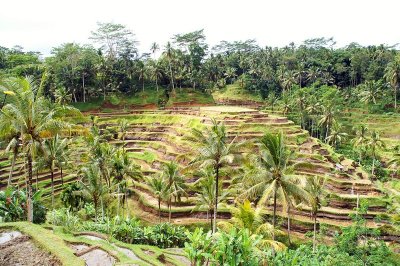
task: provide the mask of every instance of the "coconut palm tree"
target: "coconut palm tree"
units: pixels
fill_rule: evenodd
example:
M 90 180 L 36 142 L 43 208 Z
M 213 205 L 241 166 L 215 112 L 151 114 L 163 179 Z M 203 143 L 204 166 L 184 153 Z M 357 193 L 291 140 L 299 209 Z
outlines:
M 118 149 L 112 154 L 111 161 L 111 165 L 109 166 L 112 170 L 111 174 L 113 177 L 113 184 L 117 187 L 118 209 L 118 215 L 119 213 L 120 200 L 121 192 L 123 196 L 123 200 L 122 204 L 123 206 L 128 203 L 127 198 L 127 186 L 128 178 L 137 179 L 135 180 L 142 178 L 142 173 L 139 166 L 134 163 L 129 157 L 127 152 L 123 149 Z
M 101 175 L 101 170 L 97 164 L 91 164 L 85 167 L 80 170 L 82 177 L 80 180 L 83 190 L 76 193 L 81 195 L 92 200 L 95 210 L 95 218 L 97 222 L 98 216 L 99 204 L 100 204 L 102 215 L 102 219 L 104 219 L 104 211 L 103 198 L 107 191 L 107 187 L 104 186 Z
M 312 95 L 309 99 L 309 103 L 307 107 L 306 106 L 306 110 L 311 119 L 311 136 L 314 136 L 315 124 L 316 119 L 320 113 L 321 111 L 321 104 L 316 97 L 317 96 Z
M 246 174 L 243 180 L 245 191 L 239 196 L 242 198 L 258 198 L 257 206 L 264 206 L 272 197 L 273 201 L 273 228 L 276 229 L 276 220 L 277 200 L 280 199 L 283 207 L 285 207 L 288 213 L 288 232 L 290 240 L 290 209 L 292 205 L 293 199 L 303 199 L 306 194 L 299 184 L 300 178 L 291 174 L 293 169 L 288 165 L 290 156 L 290 152 L 284 142 L 284 138 L 282 133 L 278 134 L 272 134 L 268 133 L 263 136 L 259 142 L 259 146 L 260 154 L 255 156 L 250 156 L 251 163 L 252 167 L 249 173 Z M 272 239 L 275 240 L 275 234 Z
M 200 169 L 209 167 L 213 168 L 215 175 L 215 184 L 220 184 L 219 183 L 220 173 L 222 167 L 230 165 L 234 161 L 235 155 L 245 143 L 238 143 L 235 136 L 230 142 L 225 127 L 222 123 L 218 123 L 216 120 L 212 120 L 212 124 L 211 128 L 204 132 L 197 129 L 192 129 L 191 135 L 185 138 L 193 145 L 192 153 L 194 153 L 195 157 L 189 164 L 193 167 L 197 165 Z M 215 201 L 213 231 L 215 234 L 216 230 L 216 224 L 218 208 L 219 185 L 215 185 Z
M 150 61 L 149 69 L 150 75 L 150 77 L 154 80 L 156 84 L 156 88 L 157 92 L 159 91 L 158 80 L 162 78 L 163 74 L 163 71 L 161 66 L 160 61 L 156 61 L 152 60 L 154 61 Z
M 330 134 L 326 139 L 326 142 L 332 146 L 334 146 L 336 149 L 338 146 L 348 135 L 347 133 L 341 131 L 341 125 L 339 124 L 335 124 L 332 128 Z
M 325 129 L 325 141 L 329 135 L 330 131 L 334 124 L 336 124 L 336 115 L 338 111 L 337 107 L 333 104 L 335 103 L 329 103 L 326 105 L 322 105 L 322 115 L 318 123 L 318 125 L 324 127 Z
M 158 205 L 159 222 L 161 223 L 161 201 L 165 199 L 167 195 L 167 185 L 166 181 L 163 177 L 162 175 L 160 176 L 153 176 L 145 179 L 147 184 L 150 188 L 153 194 L 157 197 Z
M 381 90 L 382 84 L 376 81 L 366 81 L 364 84 L 360 85 L 362 91 L 360 94 L 361 99 L 360 97 L 361 102 L 368 104 L 371 103 L 376 104 L 378 99 L 382 96 L 382 92 Z
M 314 223 L 313 246 L 313 250 L 315 253 L 316 243 L 316 234 L 317 216 L 318 212 L 321 207 L 322 200 L 326 192 L 324 188 L 326 178 L 316 175 L 308 177 L 307 177 L 304 190 L 308 193 L 308 202 L 311 207 L 311 212 L 313 219 Z
M 183 176 L 181 174 L 180 176 L 179 168 L 178 164 L 172 161 L 164 164 L 163 172 L 162 173 L 162 177 L 166 180 L 167 186 L 166 190 L 167 190 L 168 199 L 169 219 L 169 223 L 171 220 L 171 213 L 172 197 L 174 197 L 175 201 L 179 201 L 181 200 L 181 196 L 186 194 L 185 189 L 186 188 Z
M 275 250 L 281 250 L 285 249 L 285 245 L 280 242 L 272 240 L 273 235 L 282 234 L 281 230 L 274 229 L 272 225 L 266 222 L 264 218 L 265 214 L 262 207 L 252 208 L 250 201 L 246 199 L 242 204 L 240 204 L 236 207 L 230 207 L 230 211 L 232 215 L 231 221 L 222 221 L 218 222 L 218 227 L 227 232 L 229 232 L 232 228 L 243 229 L 247 229 L 252 237 L 257 235 L 262 237 L 262 241 L 259 242 L 259 247 L 264 248 L 272 248 Z
M 393 61 L 388 64 L 385 70 L 385 74 L 384 76 L 389 83 L 393 89 L 394 93 L 394 105 L 395 111 L 397 108 L 397 91 L 399 86 L 400 80 L 400 58 L 398 55 Z
M 365 152 L 366 145 L 368 141 L 368 128 L 365 124 L 361 124 L 355 131 L 355 136 L 352 140 L 352 143 L 354 147 L 359 149 L 360 151 L 359 158 L 359 162 L 361 163 L 363 155 Z
M 37 88 L 31 78 L 20 78 L 14 79 L 10 82 L 11 88 L 15 94 L 11 97 L 10 102 L 1 108 L 0 121 L 0 134 L 7 132 L 14 132 L 20 134 L 21 138 L 21 145 L 26 158 L 27 180 L 27 193 L 28 221 L 33 222 L 32 188 L 33 172 L 33 160 L 37 146 L 41 145 L 43 135 L 48 135 L 58 131 L 68 125 L 62 121 L 62 113 L 57 108 L 53 107 L 49 101 L 43 96 L 41 88 Z
M 11 166 L 9 176 L 7 186 L 11 186 L 12 184 L 12 178 L 14 171 L 16 160 L 18 155 L 20 151 L 21 142 L 20 133 L 16 133 L 8 132 L 11 133 L 1 138 L 5 138 L 8 143 L 6 148 L 5 151 L 7 153 L 12 152 L 13 157 L 11 162 Z
M 155 56 L 155 54 L 160 48 L 160 46 L 155 42 L 154 41 L 151 45 L 151 49 L 150 47 L 151 52 L 153 55 L 153 60 Z
M 120 133 L 120 137 L 123 143 L 122 144 L 123 149 L 125 150 L 125 138 L 130 125 L 129 121 L 126 119 L 120 119 L 118 122 L 119 129 Z
M 194 185 L 198 188 L 198 193 L 196 193 L 196 205 L 193 211 L 197 211 L 201 209 L 206 209 L 206 220 L 210 219 L 210 230 L 213 230 L 213 217 L 211 214 L 213 213 L 215 205 L 215 199 L 216 201 L 215 194 L 216 190 L 215 175 L 213 168 L 206 168 L 199 171 L 200 178 L 196 182 Z M 225 191 L 221 193 L 221 182 L 218 183 L 219 188 L 218 190 L 220 193 L 217 199 L 220 205 L 226 198 L 229 193 Z
M 63 105 L 65 105 L 71 102 L 72 100 L 72 95 L 67 91 L 65 87 L 61 87 L 57 89 L 56 89 L 54 93 L 55 102 L 58 104 Z
M 42 144 L 42 156 L 38 160 L 38 168 L 46 168 L 50 170 L 51 178 L 51 188 L 52 206 L 54 209 L 54 174 L 56 166 L 61 166 L 65 159 L 66 155 L 66 151 L 68 144 L 68 139 L 64 139 L 60 138 L 58 134 L 53 137 L 54 138 L 45 139 Z
M 371 173 L 373 177 L 375 173 L 375 162 L 377 155 L 377 151 L 380 149 L 385 147 L 385 143 L 383 141 L 380 137 L 380 135 L 377 131 L 373 130 L 372 132 L 371 130 L 371 136 L 369 140 L 366 145 L 368 150 L 371 152 L 372 158 L 372 168 Z
M 175 90 L 174 85 L 174 78 L 172 67 L 172 62 L 174 58 L 175 54 L 174 50 L 170 42 L 169 41 L 165 47 L 164 53 L 165 55 L 168 60 L 169 68 L 170 72 L 170 76 L 172 87 L 173 92 Z

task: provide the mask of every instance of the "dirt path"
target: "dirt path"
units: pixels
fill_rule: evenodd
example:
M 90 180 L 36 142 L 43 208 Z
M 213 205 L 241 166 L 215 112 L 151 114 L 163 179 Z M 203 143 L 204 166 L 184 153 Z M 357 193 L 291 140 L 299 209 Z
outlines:
M 7 241 L 0 245 L 0 266 L 20 265 L 35 266 L 37 265 L 50 266 L 62 265 L 55 257 L 40 249 L 32 242 L 28 236 L 20 235 Z M 4 237 L 4 232 L 1 236 Z

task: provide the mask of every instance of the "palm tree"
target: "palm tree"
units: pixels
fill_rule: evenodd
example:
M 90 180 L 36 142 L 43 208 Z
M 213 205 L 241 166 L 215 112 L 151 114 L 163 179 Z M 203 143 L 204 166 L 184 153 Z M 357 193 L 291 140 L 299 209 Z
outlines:
M 125 138 L 130 125 L 129 121 L 126 119 L 120 119 L 118 122 L 118 124 L 120 132 L 120 137 L 123 143 L 122 147 L 125 149 Z
M 312 95 L 309 99 L 309 104 L 306 109 L 307 112 L 311 118 L 311 136 L 314 136 L 315 124 L 315 119 L 319 114 L 321 110 L 321 105 L 320 103 L 314 95 Z
M 385 143 L 381 140 L 380 135 L 379 133 L 374 130 L 371 132 L 371 136 L 366 146 L 370 150 L 372 157 L 373 161 L 372 162 L 372 168 L 371 173 L 373 177 L 374 175 L 375 166 L 375 162 L 377 155 L 377 153 L 378 149 L 383 148 L 385 147 Z
M 390 84 L 393 89 L 394 93 L 394 105 L 395 111 L 397 108 L 397 90 L 399 86 L 400 80 L 400 58 L 398 55 L 392 62 L 388 64 L 385 71 L 385 75 L 384 75 L 386 79 Z
M 43 140 L 42 149 L 43 153 L 41 158 L 39 158 L 38 163 L 39 167 L 46 168 L 50 170 L 51 178 L 51 186 L 52 202 L 52 206 L 54 209 L 54 176 L 55 168 L 62 165 L 66 159 L 66 151 L 68 144 L 68 139 L 61 139 L 58 134 L 52 138 Z
M 356 130 L 355 137 L 352 141 L 352 143 L 355 148 L 359 148 L 360 152 L 359 162 L 361 163 L 363 155 L 365 152 L 365 148 L 368 141 L 368 128 L 366 125 L 362 124 Z
M 199 188 L 199 192 L 196 195 L 196 205 L 193 211 L 196 211 L 202 209 L 206 209 L 206 220 L 210 219 L 210 230 L 213 230 L 213 216 L 209 215 L 214 212 L 215 202 L 216 198 L 215 197 L 216 187 L 215 178 L 215 174 L 213 169 L 209 167 L 205 169 L 201 169 L 199 173 L 198 173 L 201 177 L 196 181 L 195 186 Z M 228 194 L 227 191 L 219 194 L 217 199 L 219 204 L 225 200 Z M 221 182 L 217 185 L 220 187 L 217 191 L 221 191 Z
M 243 183 L 246 189 L 240 196 L 246 198 L 259 198 L 257 206 L 264 206 L 272 196 L 273 200 L 273 228 L 276 229 L 276 218 L 277 202 L 278 196 L 281 200 L 284 208 L 285 206 L 288 213 L 288 232 L 290 240 L 290 209 L 293 199 L 302 199 L 306 195 L 304 190 L 298 185 L 299 177 L 291 175 L 292 169 L 288 165 L 290 153 L 284 142 L 283 134 L 268 134 L 263 135 L 259 143 L 260 156 L 250 156 L 251 163 L 252 167 L 244 178 Z M 275 240 L 275 234 L 272 239 Z
M 329 136 L 326 138 L 326 142 L 332 146 L 334 146 L 336 149 L 338 146 L 348 135 L 347 133 L 341 131 L 341 125 L 339 124 L 335 124 L 332 128 Z
M 154 41 L 151 45 L 151 48 L 150 49 L 153 55 L 153 60 L 155 56 L 155 54 L 160 48 L 159 45 L 155 42 Z
M 118 149 L 112 154 L 111 161 L 111 174 L 114 178 L 113 177 L 113 182 L 117 187 L 118 209 L 118 213 L 119 215 L 120 197 L 123 192 L 123 206 L 128 203 L 127 198 L 127 178 L 137 179 L 136 180 L 142 177 L 142 173 L 139 166 L 134 163 L 129 157 L 127 152 L 123 149 Z
M 103 182 L 101 176 L 101 172 L 99 166 L 96 164 L 90 164 L 90 165 L 81 169 L 82 177 L 80 181 L 82 185 L 83 190 L 78 193 L 85 197 L 91 199 L 94 205 L 95 211 L 95 217 L 96 221 L 98 220 L 97 215 L 98 213 L 99 203 L 101 208 L 102 214 L 102 218 L 104 218 L 104 214 L 103 197 L 107 192 L 107 188 L 103 186 Z
M 381 97 L 382 93 L 381 89 L 382 85 L 378 82 L 374 81 L 366 81 L 364 84 L 360 85 L 362 91 L 360 94 L 361 98 L 360 99 L 361 101 L 367 104 L 371 103 L 376 104 L 378 99 Z
M 173 77 L 174 77 L 172 69 L 172 62 L 175 55 L 175 53 L 173 47 L 172 47 L 170 42 L 169 41 L 165 47 L 165 49 L 164 53 L 166 57 L 168 60 L 169 68 L 170 72 L 170 76 L 172 87 L 173 92 L 175 90 L 174 85 L 174 81 Z
M 164 168 L 162 174 L 163 178 L 166 180 L 167 186 L 166 188 L 168 197 L 169 220 L 170 223 L 171 219 L 171 213 L 172 197 L 174 197 L 175 201 L 180 201 L 182 195 L 186 194 L 185 189 L 185 185 L 184 178 L 180 175 L 179 170 L 179 165 L 172 161 L 164 164 Z
M 158 202 L 158 207 L 159 221 L 161 224 L 161 201 L 166 198 L 167 194 L 167 186 L 166 180 L 164 180 L 163 176 L 154 176 L 150 178 L 145 179 L 152 192 L 157 198 Z
M 221 123 L 219 123 L 215 120 L 212 120 L 213 126 L 205 132 L 203 132 L 197 129 L 192 129 L 191 135 L 185 138 L 191 143 L 193 148 L 192 150 L 195 154 L 195 159 L 190 162 L 190 166 L 199 166 L 200 170 L 202 168 L 212 167 L 215 174 L 215 184 L 220 184 L 219 183 L 220 174 L 221 168 L 232 163 L 237 153 L 244 143 L 237 143 L 236 137 L 229 142 L 225 126 Z M 218 208 L 219 185 L 215 185 L 215 201 L 213 231 L 215 234 L 216 230 L 216 224 Z
M 61 87 L 57 89 L 56 89 L 54 93 L 55 102 L 61 105 L 65 105 L 71 102 L 72 98 L 72 95 L 67 91 L 65 87 Z
M 308 196 L 308 200 L 311 207 L 311 212 L 314 222 L 313 246 L 313 250 L 315 253 L 316 243 L 316 232 L 317 216 L 318 212 L 321 207 L 322 198 L 323 198 L 325 194 L 325 190 L 324 188 L 326 179 L 320 176 L 316 175 L 309 177 L 307 177 L 305 187 L 306 192 L 307 190 Z
M 276 234 L 282 234 L 281 230 L 274 229 L 272 225 L 268 223 L 264 220 L 265 213 L 263 212 L 263 208 L 259 206 L 256 208 L 252 208 L 250 201 L 246 199 L 243 203 L 238 205 L 238 207 L 230 207 L 230 211 L 232 215 L 231 221 L 222 221 L 218 222 L 218 227 L 227 232 L 229 232 L 232 228 L 243 229 L 247 229 L 252 236 L 258 235 L 262 237 L 262 241 L 258 245 L 262 248 L 272 247 L 275 250 L 282 250 L 286 247 L 283 243 L 276 241 L 270 239 Z
M 337 107 L 333 104 L 335 103 L 328 103 L 327 105 L 323 105 L 322 108 L 322 116 L 318 123 L 320 125 L 318 126 L 323 126 L 325 129 L 325 141 L 329 135 L 331 129 L 334 124 L 336 124 L 336 119 Z
M 158 80 L 160 78 L 162 78 L 163 74 L 161 66 L 159 61 L 150 61 L 150 66 L 149 70 L 150 72 L 150 77 L 155 80 L 156 86 L 157 93 L 159 91 Z
M 5 132 L 14 132 L 20 134 L 21 138 L 21 144 L 26 158 L 27 180 L 27 193 L 28 221 L 33 222 L 33 217 L 32 192 L 33 166 L 32 165 L 36 147 L 41 145 L 42 140 L 41 136 L 50 134 L 60 130 L 67 125 L 61 119 L 61 114 L 58 109 L 54 108 L 43 95 L 41 88 L 38 89 L 30 78 L 25 78 L 21 79 L 13 79 L 11 87 L 15 94 L 12 98 L 10 102 L 1 109 L 0 120 L 0 131 Z

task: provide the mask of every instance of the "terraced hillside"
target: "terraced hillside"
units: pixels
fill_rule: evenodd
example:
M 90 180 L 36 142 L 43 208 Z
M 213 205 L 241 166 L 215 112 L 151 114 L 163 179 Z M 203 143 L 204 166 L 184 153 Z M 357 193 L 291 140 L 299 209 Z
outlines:
M 266 132 L 284 132 L 291 149 L 295 152 L 296 174 L 304 176 L 320 175 L 327 177 L 327 189 L 329 189 L 329 199 L 326 205 L 322 207 L 318 217 L 320 222 L 329 225 L 332 230 L 349 224 L 350 220 L 349 214 L 353 213 L 358 201 L 369 201 L 369 210 L 367 216 L 369 226 L 376 227 L 385 223 L 386 202 L 374 184 L 368 179 L 368 175 L 354 162 L 348 159 L 339 157 L 329 147 L 310 137 L 308 133 L 284 117 L 264 113 L 254 109 L 217 106 L 219 107 L 179 108 L 159 111 L 149 110 L 115 113 L 90 113 L 100 117 L 100 127 L 104 128 L 116 126 L 118 119 L 124 118 L 129 120 L 131 124 L 126 137 L 126 146 L 131 156 L 142 168 L 145 175 L 150 175 L 160 173 L 164 162 L 175 160 L 184 168 L 189 160 L 184 156 L 190 149 L 190 144 L 184 140 L 184 136 L 190 132 L 190 127 L 204 128 L 211 124 L 211 118 L 224 122 L 231 138 L 236 137 L 243 140 L 255 140 L 260 137 Z M 150 221 L 154 219 L 158 209 L 157 201 L 149 188 L 143 182 L 135 182 L 131 190 L 134 195 L 131 205 L 137 207 L 138 212 L 144 218 Z M 182 223 L 207 222 L 205 210 L 193 211 L 196 201 L 194 190 L 189 192 L 189 196 L 180 203 L 173 203 L 172 214 L 175 223 Z M 292 226 L 294 230 L 303 233 L 311 229 L 312 221 L 309 216 L 309 210 L 307 206 L 300 206 L 290 215 L 293 219 Z M 219 211 L 219 218 L 230 218 L 230 213 L 222 207 Z M 197 178 L 188 175 L 185 180 L 189 186 L 195 182 Z M 164 218 L 168 216 L 167 206 L 164 202 L 161 207 Z M 225 177 L 224 183 L 227 188 L 231 182 L 231 178 Z M 374 218 L 379 216 L 384 218 L 380 223 L 375 223 Z M 279 214 L 282 218 L 286 217 L 286 213 L 280 210 Z M 120 144 L 121 140 L 112 140 L 116 144 Z M 285 219 L 282 219 L 282 225 L 285 225 Z

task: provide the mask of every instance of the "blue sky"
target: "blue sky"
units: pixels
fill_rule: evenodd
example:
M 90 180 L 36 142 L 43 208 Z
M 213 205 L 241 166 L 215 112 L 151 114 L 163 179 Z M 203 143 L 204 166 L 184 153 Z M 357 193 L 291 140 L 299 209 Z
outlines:
M 90 31 L 96 29 L 96 21 L 123 23 L 136 34 L 140 52 L 148 52 L 153 40 L 163 45 L 175 34 L 204 29 L 210 46 L 217 44 L 221 40 L 242 40 L 253 38 L 261 45 L 284 46 L 292 41 L 299 45 L 305 39 L 316 37 L 334 37 L 338 46 L 343 46 L 351 42 L 357 42 L 364 45 L 373 44 L 395 44 L 400 42 L 400 35 L 397 28 L 399 24 L 397 13 L 400 7 L 400 1 L 392 0 L 367 1 L 357 0 L 263 0 L 230 1 L 224 0 L 205 0 L 199 1 L 185 0 L 115 0 L 111 1 L 73 0 L 66 1 L 60 0 L 16 0 L 2 2 L 0 10 L 0 46 L 11 47 L 18 44 L 29 50 L 41 51 L 44 55 L 49 54 L 51 48 L 66 42 L 90 43 Z

